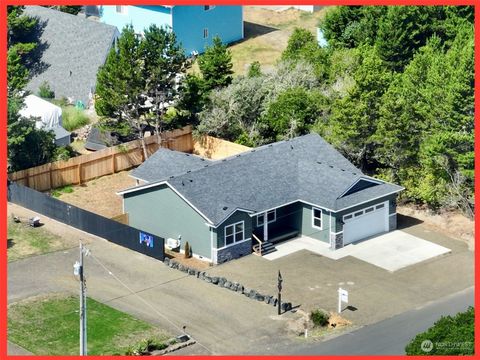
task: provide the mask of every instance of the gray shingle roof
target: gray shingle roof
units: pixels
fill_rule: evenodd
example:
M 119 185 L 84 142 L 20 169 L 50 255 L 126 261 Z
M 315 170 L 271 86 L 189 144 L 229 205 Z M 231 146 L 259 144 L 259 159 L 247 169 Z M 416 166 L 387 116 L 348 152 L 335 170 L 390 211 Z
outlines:
M 87 106 L 89 99 L 89 91 L 95 89 L 97 72 L 99 67 L 104 64 L 108 52 L 119 33 L 116 27 L 84 18 L 80 16 L 76 16 L 40 6 L 25 6 L 25 14 L 39 19 L 40 24 L 43 24 L 39 48 L 43 49 L 40 60 L 31 70 L 32 77 L 27 86 L 28 90 L 37 93 L 40 85 L 46 80 L 49 84 L 57 98 L 70 97 L 75 101 L 80 100 Z
M 317 134 L 312 134 L 268 145 L 222 160 L 213 162 L 208 166 L 170 178 L 156 179 L 166 181 L 189 201 L 211 221 L 215 224 L 219 224 L 238 208 L 255 212 L 260 212 L 299 200 L 335 211 L 378 197 L 403 190 L 400 186 L 382 182 L 378 185 L 341 197 L 346 190 L 361 178 L 369 179 L 359 170 Z M 131 191 L 145 186 L 124 190 Z M 148 161 L 142 165 L 149 168 Z M 154 166 L 161 167 L 156 162 Z
M 202 168 L 206 165 L 211 163 L 211 161 L 207 159 L 198 156 L 176 151 L 168 150 L 170 149 L 160 148 L 142 164 L 133 171 L 132 171 L 131 176 L 148 182 L 152 182 L 168 178 L 172 176 L 180 175 L 189 171 L 193 171 Z

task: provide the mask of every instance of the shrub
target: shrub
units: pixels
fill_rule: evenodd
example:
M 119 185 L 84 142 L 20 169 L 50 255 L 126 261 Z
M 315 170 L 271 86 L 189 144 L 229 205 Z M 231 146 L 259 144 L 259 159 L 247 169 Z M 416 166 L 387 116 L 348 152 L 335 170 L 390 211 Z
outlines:
M 74 190 L 72 186 L 70 185 L 65 185 L 67 186 L 57 188 L 52 190 L 50 194 L 54 197 L 59 197 L 61 194 L 66 193 L 72 193 Z
M 75 152 L 73 148 L 69 145 L 67 146 L 61 146 L 56 148 L 54 155 L 54 160 L 56 161 L 61 160 L 65 161 L 69 159 L 70 158 L 75 156 Z
M 311 312 L 311 318 L 315 326 L 318 326 L 323 327 L 328 325 L 329 315 L 323 311 L 319 310 L 315 310 Z
M 83 111 L 72 106 L 62 107 L 62 117 L 63 121 L 62 126 L 68 131 L 72 131 L 81 127 L 89 123 L 89 119 L 87 115 Z
M 39 86 L 38 95 L 42 98 L 48 99 L 52 99 L 55 97 L 55 93 L 54 92 L 50 87 L 50 86 L 47 81 L 45 81 Z

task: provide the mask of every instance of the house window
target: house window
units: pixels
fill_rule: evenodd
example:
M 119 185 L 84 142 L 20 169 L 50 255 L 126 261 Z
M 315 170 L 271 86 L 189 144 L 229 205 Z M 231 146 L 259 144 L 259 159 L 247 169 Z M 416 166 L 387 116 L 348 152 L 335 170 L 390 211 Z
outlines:
M 322 229 L 322 210 L 317 208 L 312 208 L 312 227 L 320 229 Z
M 122 14 L 126 14 L 127 12 L 126 6 L 116 6 L 116 12 Z
M 204 28 L 203 31 L 203 37 L 204 39 L 208 38 L 208 28 Z
M 204 8 L 205 11 L 211 10 L 215 8 L 215 6 L 205 5 Z
M 271 223 L 276 221 L 276 209 L 272 210 L 267 212 L 267 223 Z M 264 213 L 257 215 L 257 227 L 263 226 L 265 221 L 265 215 Z
M 231 245 L 236 242 L 239 242 L 244 240 L 244 222 L 242 221 L 225 227 L 225 244 L 226 246 Z

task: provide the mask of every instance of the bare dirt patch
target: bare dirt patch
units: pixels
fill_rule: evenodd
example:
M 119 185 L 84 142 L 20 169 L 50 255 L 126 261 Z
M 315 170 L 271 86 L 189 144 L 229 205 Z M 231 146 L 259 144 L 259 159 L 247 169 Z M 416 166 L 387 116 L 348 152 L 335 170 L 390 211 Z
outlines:
M 434 230 L 442 233 L 452 238 L 460 240 L 468 244 L 469 249 L 473 251 L 474 249 L 474 222 L 457 211 L 448 211 L 436 214 L 430 214 L 427 210 L 411 205 L 403 205 L 397 207 L 397 212 L 400 214 L 412 217 L 423 221 L 425 226 Z
M 130 187 L 135 186 L 135 180 L 129 176 L 130 171 L 123 171 L 118 173 L 101 177 L 97 179 L 89 181 L 80 185 L 72 186 L 74 192 L 68 193 L 62 193 L 57 199 L 71 204 L 81 208 L 109 218 L 122 214 L 122 198 L 116 192 Z

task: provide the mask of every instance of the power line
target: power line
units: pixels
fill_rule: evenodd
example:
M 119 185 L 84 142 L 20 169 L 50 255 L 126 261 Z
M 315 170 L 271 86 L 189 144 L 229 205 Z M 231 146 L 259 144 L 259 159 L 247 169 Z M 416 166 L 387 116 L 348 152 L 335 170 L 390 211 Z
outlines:
M 155 307 L 144 299 L 136 292 L 127 285 L 110 270 L 95 256 L 91 252 L 90 255 L 109 275 L 110 275 L 124 287 L 146 305 L 151 309 L 159 316 L 165 320 L 176 329 L 180 332 L 184 333 L 184 328 L 177 325 L 169 319 L 164 315 L 159 312 Z M 211 354 L 214 355 L 214 352 L 210 349 L 196 340 L 197 344 L 206 350 Z

